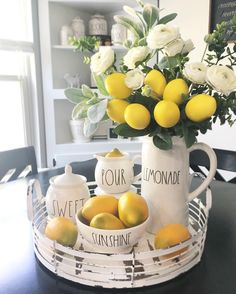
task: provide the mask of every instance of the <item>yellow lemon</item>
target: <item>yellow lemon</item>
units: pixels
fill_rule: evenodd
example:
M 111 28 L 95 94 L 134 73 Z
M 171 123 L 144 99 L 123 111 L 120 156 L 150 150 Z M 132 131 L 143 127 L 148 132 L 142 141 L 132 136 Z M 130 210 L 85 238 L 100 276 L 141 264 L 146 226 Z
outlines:
M 106 159 L 108 157 L 122 157 L 123 155 L 120 151 L 119 149 L 115 148 L 111 151 L 109 152 L 105 155 Z
M 124 224 L 120 221 L 121 220 L 112 214 L 108 213 L 101 213 L 93 217 L 90 223 L 90 226 L 95 228 L 109 230 L 114 230 L 125 229 L 125 228 Z
M 167 101 L 163 100 L 158 103 L 157 104 L 154 109 L 154 116 L 155 120 L 161 127 L 168 128 L 175 126 L 178 122 L 180 118 L 180 111 L 177 104 L 173 103 L 175 102 Z
M 107 91 L 111 97 L 119 99 L 124 99 L 128 98 L 131 94 L 132 93 L 132 89 L 128 88 L 125 83 L 125 79 L 126 75 L 122 73 L 116 72 L 107 76 L 105 80 L 105 86 Z
M 131 227 L 136 226 L 144 222 L 148 217 L 148 207 L 146 202 L 144 198 L 141 196 L 133 192 L 125 192 L 120 198 L 118 202 L 118 212 L 120 220 L 128 227 Z
M 114 215 L 118 215 L 118 201 L 114 196 L 106 195 L 101 195 L 90 198 L 89 201 L 88 199 L 82 209 L 82 215 L 87 221 L 91 222 L 92 218 L 96 215 L 100 213 L 110 213 Z
M 144 129 L 149 125 L 150 121 L 151 118 L 150 113 L 147 108 L 142 105 L 138 103 L 134 103 L 129 105 L 128 105 L 126 109 L 125 108 L 124 116 L 126 123 L 131 127 L 135 129 L 140 130 Z
M 126 108 L 129 104 L 128 102 L 123 100 L 117 99 L 111 99 L 108 103 L 107 110 L 107 114 L 111 120 L 112 120 L 119 123 L 124 123 L 125 121 L 124 117 L 124 113 Z
M 153 69 L 146 75 L 144 82 L 144 84 L 150 86 L 155 93 L 159 96 L 161 97 L 163 94 L 164 90 L 166 86 L 166 80 L 164 76 L 160 71 Z
M 189 231 L 188 228 L 181 224 L 169 224 L 160 229 L 155 236 L 154 245 L 156 249 L 165 249 L 169 247 L 174 246 L 189 239 L 191 236 Z M 171 258 L 182 253 L 187 250 L 187 247 L 184 248 L 176 251 L 172 253 L 168 254 L 165 255 L 166 258 Z
M 200 94 L 191 98 L 187 104 L 186 103 L 185 112 L 186 114 L 189 119 L 195 122 L 200 122 L 209 118 L 215 113 L 217 106 L 215 98 L 209 95 L 205 94 Z
M 182 79 L 179 79 L 181 78 L 170 81 L 166 86 L 163 95 L 163 99 L 167 101 L 171 101 L 177 104 L 181 104 L 182 100 L 182 94 L 187 95 L 188 93 L 188 86 L 186 82 Z
M 49 239 L 54 240 L 55 240 L 62 245 L 66 246 L 70 246 L 72 247 L 75 245 L 77 238 L 78 233 L 76 225 L 69 219 L 62 217 L 56 217 L 51 220 L 48 223 L 45 229 L 45 234 Z

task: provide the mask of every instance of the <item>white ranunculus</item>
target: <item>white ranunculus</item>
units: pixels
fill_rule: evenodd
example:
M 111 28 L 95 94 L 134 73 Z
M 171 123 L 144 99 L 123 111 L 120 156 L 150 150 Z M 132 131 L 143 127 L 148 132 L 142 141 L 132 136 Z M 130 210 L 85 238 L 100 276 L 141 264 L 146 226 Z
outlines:
M 99 75 L 105 72 L 114 62 L 114 56 L 115 58 L 114 51 L 108 46 L 101 46 L 98 52 L 94 54 L 91 58 L 91 62 L 90 67 L 91 71 L 96 74 Z
M 193 43 L 191 39 L 187 39 L 189 40 L 184 41 L 184 46 L 181 52 L 183 54 L 188 53 L 194 49 L 195 48 Z
M 215 90 L 220 92 L 224 94 L 228 94 L 232 91 L 236 89 L 236 76 L 233 70 L 232 70 L 226 66 L 220 65 L 212 65 L 212 66 L 208 68 L 206 75 L 206 80 L 208 84 L 212 86 Z
M 164 53 L 169 56 L 175 56 L 177 54 L 182 52 L 184 46 L 184 42 L 183 39 L 179 38 L 180 39 L 177 39 L 171 42 L 167 45 L 164 48 Z
M 135 64 L 142 61 L 146 58 L 149 53 L 149 49 L 145 46 L 137 46 L 139 47 L 134 47 L 130 49 L 124 57 L 123 60 L 124 60 L 124 64 L 130 69 L 134 69 L 136 67 Z
M 179 29 L 169 25 L 163 24 L 158 24 L 160 25 L 156 25 L 149 33 L 147 37 L 147 43 L 149 48 L 152 49 L 160 49 L 164 47 L 171 42 L 179 38 L 180 38 L 180 36 Z
M 136 90 L 142 87 L 143 85 L 144 79 L 144 75 L 142 71 L 140 69 L 136 68 L 136 69 L 131 70 L 126 73 L 125 82 L 126 86 L 131 89 Z
M 184 76 L 189 80 L 194 83 L 199 84 L 204 84 L 206 81 L 206 74 L 207 68 L 205 64 L 200 62 L 195 62 L 197 63 L 193 63 L 185 64 L 185 66 L 183 72 Z

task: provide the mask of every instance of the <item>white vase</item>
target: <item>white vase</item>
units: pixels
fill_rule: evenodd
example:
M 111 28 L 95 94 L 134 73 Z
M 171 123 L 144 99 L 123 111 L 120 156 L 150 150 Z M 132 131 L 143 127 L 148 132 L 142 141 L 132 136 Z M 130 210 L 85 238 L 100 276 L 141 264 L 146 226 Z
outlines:
M 91 137 L 86 137 L 84 134 L 84 130 L 83 132 L 84 126 L 84 119 L 80 119 L 76 120 L 70 120 L 70 126 L 73 139 L 73 142 L 76 143 L 85 143 L 90 141 L 91 139 Z
M 99 14 L 96 14 L 92 16 L 89 22 L 89 34 L 92 35 L 106 35 L 108 34 L 107 25 L 107 21 L 106 21 L 104 16 Z
M 173 146 L 171 150 L 159 150 L 153 143 L 152 138 L 145 138 L 142 149 L 142 185 L 141 190 L 142 196 L 146 198 L 149 206 L 151 216 L 148 231 L 155 234 L 161 227 L 171 223 L 179 223 L 188 226 L 188 203 L 206 189 L 209 184 L 212 180 L 216 172 L 217 162 L 216 156 L 213 150 L 207 145 L 203 143 L 198 143 L 187 149 L 183 139 L 178 137 L 173 137 Z M 189 153 L 195 149 L 200 149 L 206 152 L 210 160 L 210 170 L 208 176 L 200 186 L 190 193 L 189 190 L 190 183 L 189 170 Z
M 79 38 L 85 35 L 85 30 L 84 21 L 78 16 L 76 17 L 72 20 L 72 24 L 71 24 L 74 34 L 76 38 Z

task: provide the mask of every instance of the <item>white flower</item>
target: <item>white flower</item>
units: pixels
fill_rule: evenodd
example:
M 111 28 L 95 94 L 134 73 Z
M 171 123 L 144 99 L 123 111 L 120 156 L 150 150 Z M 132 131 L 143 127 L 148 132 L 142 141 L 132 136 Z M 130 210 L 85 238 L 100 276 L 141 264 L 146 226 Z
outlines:
M 91 62 L 90 67 L 91 71 L 96 74 L 99 75 L 103 73 L 113 64 L 115 55 L 114 56 L 114 51 L 108 46 L 101 46 L 98 52 L 94 54 L 91 58 Z
M 233 90 L 236 88 L 236 76 L 233 70 L 232 70 L 226 66 L 218 65 L 213 65 L 207 69 L 206 78 L 208 84 L 212 86 L 215 90 L 220 92 L 224 94 L 228 94 Z
M 194 49 L 195 48 L 193 43 L 191 39 L 189 39 L 184 42 L 184 46 L 181 52 L 183 54 L 188 53 Z
M 142 87 L 144 80 L 144 75 L 142 71 L 140 69 L 136 68 L 136 69 L 131 70 L 126 73 L 125 82 L 125 83 L 128 88 L 136 90 Z
M 179 38 L 180 38 L 180 36 L 179 29 L 171 26 L 170 25 L 160 24 L 158 25 L 156 25 L 150 32 L 147 37 L 147 43 L 149 48 L 154 49 L 158 49 L 162 48 L 171 42 Z
M 185 66 L 183 72 L 183 73 L 187 79 L 194 83 L 199 84 L 204 84 L 206 81 L 206 74 L 207 68 L 205 64 L 200 62 L 195 62 L 197 63 L 193 63 L 185 64 Z
M 143 61 L 147 56 L 149 54 L 149 50 L 147 47 L 143 46 L 137 46 L 139 47 L 134 47 L 130 49 L 124 57 L 124 63 L 129 69 L 133 69 L 136 67 L 135 64 L 135 63 Z
M 180 38 L 178 39 L 177 39 L 171 42 L 164 47 L 164 51 L 166 55 L 170 56 L 174 56 L 179 53 L 181 53 L 184 47 L 184 41 Z

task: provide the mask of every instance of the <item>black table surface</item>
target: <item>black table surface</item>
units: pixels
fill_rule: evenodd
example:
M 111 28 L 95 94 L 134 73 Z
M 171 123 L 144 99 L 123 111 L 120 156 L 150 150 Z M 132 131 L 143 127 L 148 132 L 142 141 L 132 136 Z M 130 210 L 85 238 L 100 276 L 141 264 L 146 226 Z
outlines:
M 0 185 L 0 294 L 6 294 L 63 293 L 146 293 L 165 294 L 163 293 L 190 294 L 236 294 L 236 185 L 214 181 L 211 185 L 213 197 L 213 203 L 209 219 L 207 237 L 204 252 L 200 263 L 187 272 L 172 280 L 158 285 L 143 288 L 129 289 L 110 289 L 96 288 L 74 283 L 58 277 L 51 273 L 38 262 L 34 254 L 31 230 L 31 225 L 27 219 L 26 208 L 26 194 L 27 180 L 24 179 Z M 94 180 L 93 172 L 96 161 L 92 160 L 84 162 L 71 164 L 74 172 L 85 175 L 89 181 Z M 60 168 L 40 173 L 30 178 L 39 178 L 42 188 L 44 195 L 49 185 L 49 178 L 62 173 L 64 169 Z M 140 169 L 136 165 L 136 170 Z

